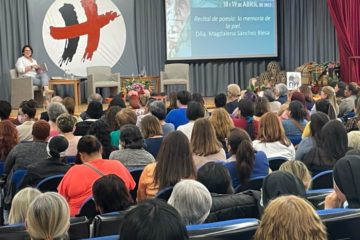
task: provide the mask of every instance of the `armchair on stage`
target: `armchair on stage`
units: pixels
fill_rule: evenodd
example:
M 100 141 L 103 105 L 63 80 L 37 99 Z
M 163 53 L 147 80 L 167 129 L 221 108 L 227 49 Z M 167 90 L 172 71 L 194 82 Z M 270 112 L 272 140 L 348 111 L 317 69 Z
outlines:
M 96 93 L 96 88 L 110 88 L 110 96 L 114 96 L 119 93 L 121 88 L 120 85 L 120 73 L 112 73 L 111 71 L 111 67 L 103 66 L 96 66 L 94 67 L 88 67 L 87 70 L 87 80 L 88 84 L 87 86 L 88 92 L 88 96 L 89 96 L 94 93 Z
M 161 92 L 165 92 L 165 86 L 168 85 L 175 85 L 182 84 L 186 86 L 186 90 L 190 92 L 189 79 L 189 65 L 187 64 L 166 64 L 163 71 L 160 72 Z
M 38 106 L 41 106 L 43 99 L 42 93 L 41 90 L 38 86 L 33 85 L 33 83 L 31 77 L 19 77 L 17 72 L 15 68 L 10 70 L 11 84 L 11 104 L 13 108 L 18 108 L 21 102 L 26 100 L 33 99 L 37 102 Z

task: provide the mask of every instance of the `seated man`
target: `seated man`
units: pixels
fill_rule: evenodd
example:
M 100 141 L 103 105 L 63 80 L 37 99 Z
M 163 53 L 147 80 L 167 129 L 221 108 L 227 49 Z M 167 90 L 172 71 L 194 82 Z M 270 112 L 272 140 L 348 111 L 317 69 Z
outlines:
M 130 173 L 121 162 L 114 160 L 106 160 L 102 159 L 102 150 L 101 143 L 97 140 L 95 136 L 87 135 L 80 139 L 77 147 L 81 160 L 84 164 L 73 166 L 64 176 L 58 187 L 58 192 L 65 197 L 69 204 L 70 208 L 70 215 L 74 216 L 79 213 L 81 205 L 83 204 L 85 200 L 92 196 L 92 185 L 100 177 L 110 174 L 114 174 L 120 177 L 124 182 L 128 190 L 131 190 L 135 188 L 135 183 Z
M 44 69 L 43 69 L 38 65 L 36 60 L 32 58 L 33 50 L 31 46 L 30 45 L 26 45 L 22 48 L 22 52 L 23 56 L 19 58 L 18 59 L 16 63 L 16 69 L 20 76 L 22 76 L 31 77 L 34 85 L 38 86 L 44 90 L 43 92 L 44 96 L 48 95 L 52 95 L 54 91 L 49 89 L 48 84 L 49 78 Z

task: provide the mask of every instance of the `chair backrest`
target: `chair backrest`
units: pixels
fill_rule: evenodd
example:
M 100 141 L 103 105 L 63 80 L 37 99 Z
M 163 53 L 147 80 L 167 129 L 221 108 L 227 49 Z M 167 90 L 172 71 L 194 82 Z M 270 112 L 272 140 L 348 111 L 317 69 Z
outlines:
M 89 238 L 90 236 L 90 221 L 84 216 L 80 217 L 74 217 L 70 218 L 70 225 L 68 233 L 71 240 L 72 239 L 78 239 Z
M 318 189 L 333 188 L 333 170 L 328 170 L 315 175 L 312 179 L 312 189 Z
M 62 174 L 60 175 L 56 175 L 47 177 L 42 180 L 37 184 L 36 188 L 40 190 L 42 192 L 57 192 L 57 188 L 62 179 L 64 175 Z
M 4 160 L 0 160 L 0 176 L 5 173 L 4 172 L 5 159 Z
M 24 224 L 12 224 L 14 225 L 2 226 L 0 228 L 0 239 L 4 239 L 19 240 L 30 240 L 30 237 L 26 230 L 26 228 Z
M 136 202 L 137 194 L 138 185 L 141 174 L 142 173 L 144 168 L 142 167 L 143 168 L 138 168 L 130 170 L 130 174 L 131 174 L 136 184 L 135 188 L 134 189 L 130 191 L 130 193 L 134 201 Z
M 206 224 L 193 225 L 187 226 L 188 234 L 189 232 L 190 239 L 220 239 L 224 240 L 237 239 L 252 239 L 253 235 L 254 235 L 259 224 L 259 221 L 256 219 L 237 219 L 235 220 L 225 221 Z
M 80 211 L 77 217 L 84 216 L 85 216 L 91 221 L 95 216 L 99 214 L 100 213 L 96 210 L 95 201 L 94 203 L 93 198 L 92 196 L 85 200 L 84 202 L 80 209 Z
M 360 223 L 360 209 L 336 209 L 334 210 L 328 210 L 318 211 L 318 213 L 321 218 L 327 229 L 328 237 L 329 240 L 342 239 L 360 239 L 360 233 L 359 229 Z
M 111 67 L 105 66 L 95 66 L 93 67 L 88 67 L 87 70 L 87 75 L 93 75 L 93 80 L 96 81 L 104 81 L 111 80 L 108 78 L 110 78 L 112 73 L 111 72 Z
M 16 193 L 17 192 L 24 177 L 27 172 L 27 170 L 25 169 L 19 169 L 15 170 L 12 176 L 11 180 L 12 184 L 15 188 Z
M 119 232 L 119 227 L 123 219 L 124 214 L 121 212 L 112 212 L 114 213 L 109 213 L 95 216 L 93 223 L 93 236 L 96 237 L 112 235 L 120 233 Z
M 175 64 L 165 64 L 164 69 L 164 70 L 166 74 L 166 79 L 163 80 L 170 79 L 189 79 L 189 64 L 177 63 L 173 63 Z
M 17 73 L 16 69 L 11 69 L 9 70 L 10 74 L 10 76 L 13 80 L 13 78 L 17 78 L 18 77 L 18 73 Z
M 308 201 L 310 201 L 317 210 L 324 209 L 324 202 L 327 195 L 334 191 L 333 189 L 318 189 L 314 190 L 310 190 L 306 191 L 306 196 Z
M 167 187 L 161 190 L 157 193 L 155 197 L 159 199 L 164 199 L 162 200 L 168 201 L 168 199 L 169 199 L 171 195 L 173 190 L 173 186 L 168 186 L 170 187 Z
M 284 157 L 271 157 L 273 158 L 268 158 L 269 166 L 272 171 L 274 171 L 278 170 L 283 163 L 287 161 L 288 161 L 288 159 Z
M 248 190 L 260 190 L 262 186 L 263 181 L 265 177 L 266 176 L 259 176 L 261 177 L 256 177 L 251 179 L 246 183 L 238 186 L 235 190 L 236 193 L 242 192 Z
M 65 156 L 65 160 L 67 164 L 75 163 L 76 157 L 77 156 Z

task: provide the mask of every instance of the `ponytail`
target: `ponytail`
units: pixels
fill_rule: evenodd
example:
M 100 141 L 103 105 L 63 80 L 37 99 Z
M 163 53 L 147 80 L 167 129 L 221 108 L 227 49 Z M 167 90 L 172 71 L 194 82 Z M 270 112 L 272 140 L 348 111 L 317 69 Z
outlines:
M 256 136 L 253 135 L 255 135 L 254 130 L 253 118 L 252 116 L 248 116 L 245 118 L 247 122 L 246 129 L 245 129 L 251 138 L 251 140 L 255 140 Z
M 255 158 L 255 150 L 253 147 L 251 142 L 247 140 L 243 140 L 240 144 L 237 150 L 236 155 L 236 168 L 238 175 L 240 183 L 241 184 L 248 182 L 253 170 Z

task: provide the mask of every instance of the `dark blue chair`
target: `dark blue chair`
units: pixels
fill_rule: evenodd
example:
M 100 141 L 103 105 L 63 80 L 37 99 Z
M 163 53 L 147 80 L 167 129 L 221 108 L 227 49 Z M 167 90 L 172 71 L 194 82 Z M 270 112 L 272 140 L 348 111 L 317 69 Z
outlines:
M 119 239 L 119 235 L 113 235 L 109 236 L 98 237 L 83 239 L 84 240 L 117 240 Z
M 144 168 L 142 166 L 141 168 L 137 168 L 130 170 L 130 174 L 131 174 L 136 184 L 135 188 L 134 189 L 130 191 L 130 193 L 134 201 L 136 202 L 137 198 L 137 192 L 139 180 Z
M 27 172 L 27 170 L 25 169 L 18 169 L 16 170 L 15 170 L 12 176 L 11 181 L 13 186 L 15 190 L 15 194 L 19 189 L 20 185 L 24 177 Z
M 284 162 L 288 161 L 288 159 L 284 157 L 271 157 L 273 158 L 268 158 L 269 166 L 272 171 L 277 171 Z
M 235 190 L 236 193 L 242 192 L 248 190 L 260 190 L 262 188 L 262 184 L 264 179 L 266 176 L 261 176 L 259 177 L 251 178 L 247 183 L 237 186 Z
M 22 240 L 30 240 L 30 237 L 26 230 L 26 228 L 24 224 L 12 224 L 14 225 L 2 226 L 0 228 L 0 239 Z
M 322 221 L 325 225 L 327 229 L 328 237 L 329 240 L 348 239 L 360 239 L 360 233 L 359 229 L 360 223 L 360 209 L 330 209 L 324 210 L 317 211 Z
M 78 217 L 83 216 L 87 217 L 91 222 L 95 216 L 99 214 L 99 213 L 96 209 L 95 203 L 92 196 L 89 197 L 89 198 L 85 200 L 80 209 L 80 210 L 79 214 L 75 215 Z
M 173 190 L 173 186 L 170 186 L 162 189 L 156 194 L 155 198 L 162 199 L 165 201 L 169 201 L 167 200 L 169 199 L 171 195 Z
M 298 145 L 301 141 L 302 140 L 301 135 L 290 135 L 292 136 L 287 136 L 291 142 L 294 146 Z
M 312 189 L 320 189 L 333 188 L 333 170 L 326 170 L 328 171 L 324 171 L 316 175 L 312 178 Z
M 42 180 L 37 184 L 36 188 L 40 190 L 42 192 L 49 192 L 49 191 L 53 192 L 57 192 L 57 188 L 62 179 L 64 175 L 62 174 L 60 175 L 56 175 L 47 177 Z
M 114 235 L 119 233 L 119 227 L 123 219 L 124 213 L 122 212 L 111 212 L 113 213 L 108 213 L 95 216 L 94 220 L 93 221 L 93 237 L 97 237 L 104 236 Z
M 252 218 L 246 219 L 238 219 L 218 222 L 187 226 L 188 234 L 189 232 L 190 239 L 221 239 L 225 240 L 246 239 L 252 239 L 253 235 L 254 235 L 259 224 L 259 220 Z
M 334 191 L 333 189 L 316 189 L 314 190 L 310 190 L 306 191 L 306 196 L 308 201 L 312 203 L 316 210 L 324 209 L 324 202 L 327 195 Z
M 78 239 L 89 238 L 90 236 L 90 223 L 88 219 L 84 216 L 80 217 L 71 217 L 70 220 L 70 226 L 68 232 L 70 239 Z
M 65 159 L 66 163 L 70 164 L 75 163 L 76 157 L 77 156 L 65 156 Z
M 4 170 L 5 160 L 0 160 L 0 176 L 4 174 Z

